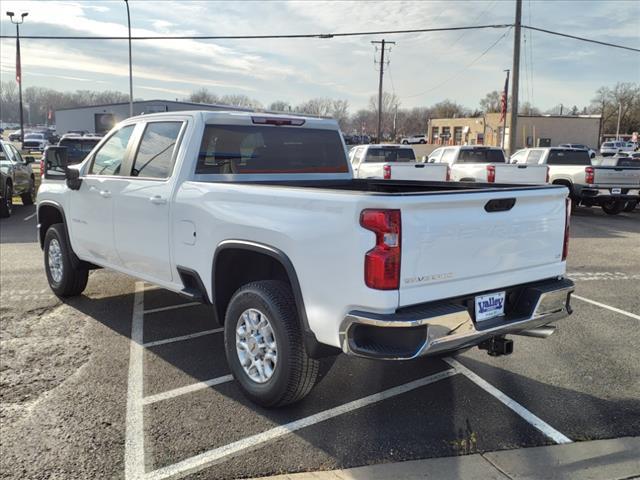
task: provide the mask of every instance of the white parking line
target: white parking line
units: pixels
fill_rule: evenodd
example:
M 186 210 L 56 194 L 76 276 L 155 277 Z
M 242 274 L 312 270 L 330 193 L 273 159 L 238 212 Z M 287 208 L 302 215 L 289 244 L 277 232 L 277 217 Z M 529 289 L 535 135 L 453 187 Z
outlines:
M 125 480 L 135 480 L 143 478 L 145 473 L 144 448 L 143 407 L 142 403 L 143 393 L 143 332 L 144 286 L 143 282 L 136 282 L 135 288 L 130 347 L 130 356 L 128 382 L 126 417 L 125 460 Z
M 146 314 L 150 314 L 165 311 L 188 307 L 200 305 L 204 305 L 202 303 L 198 302 L 191 302 L 187 303 L 157 308 L 145 310 L 143 313 Z
M 168 391 L 153 395 L 143 398 L 143 404 L 147 405 L 179 396 L 190 393 L 224 383 L 229 382 L 233 380 L 233 376 L 230 374 L 200 382 Z
M 145 475 L 145 480 L 160 480 L 176 476 L 183 476 L 203 469 L 222 460 L 246 450 L 258 447 L 266 442 L 274 440 L 301 429 L 402 394 L 452 376 L 458 373 L 454 368 L 410 382 L 383 391 L 303 418 L 271 429 L 266 431 L 208 451 L 165 467 L 160 468 Z
M 490 394 L 525 420 L 535 428 L 558 444 L 572 443 L 572 440 L 552 427 L 520 404 L 486 381 L 470 370 L 455 359 L 449 357 L 443 359 L 459 373 L 463 375 L 477 385 Z
M 191 334 L 154 341 L 148 342 L 143 345 L 146 348 L 148 348 L 166 344 L 181 341 L 192 339 L 207 335 L 223 332 L 225 328 L 217 328 L 215 329 L 207 330 Z
M 573 294 L 572 293 L 571 297 L 594 305 L 615 312 L 629 317 L 640 321 L 640 316 L 633 313 L 610 306 L 606 304 L 602 303 L 586 298 Z
M 36 216 L 37 213 L 35 211 L 33 214 L 29 215 L 23 219 L 25 220 L 23 221 L 27 221 Z

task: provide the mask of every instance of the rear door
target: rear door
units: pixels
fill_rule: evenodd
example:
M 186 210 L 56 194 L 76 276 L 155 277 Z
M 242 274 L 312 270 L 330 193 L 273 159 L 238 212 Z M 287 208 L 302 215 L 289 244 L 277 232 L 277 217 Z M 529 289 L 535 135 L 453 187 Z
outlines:
M 150 121 L 143 124 L 141 135 L 133 149 L 130 163 L 123 179 L 123 187 L 115 198 L 114 229 L 116 250 L 124 268 L 141 276 L 164 281 L 172 281 L 172 271 L 170 253 L 170 237 L 169 233 L 171 193 L 173 189 L 172 174 L 180 140 L 186 121 L 180 118 L 172 119 L 163 119 L 159 121 Z
M 466 193 L 455 193 L 427 196 L 420 201 L 407 199 L 402 211 L 402 248 L 400 304 L 402 306 L 477 292 L 496 290 L 510 286 L 556 276 L 564 272 L 564 265 L 561 261 L 563 248 L 567 191 L 564 187 L 545 186 L 514 190 L 478 190 Z

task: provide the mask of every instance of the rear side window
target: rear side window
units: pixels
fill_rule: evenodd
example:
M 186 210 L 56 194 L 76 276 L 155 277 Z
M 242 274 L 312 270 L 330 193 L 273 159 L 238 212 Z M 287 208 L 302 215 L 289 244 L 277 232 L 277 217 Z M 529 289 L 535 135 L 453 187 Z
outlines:
M 629 157 L 625 158 L 619 158 L 617 164 L 617 166 L 626 167 L 640 167 L 640 158 L 634 158 Z
M 544 150 L 531 150 L 526 160 L 527 165 L 528 164 L 538 164 L 544 153 Z
M 196 174 L 266 174 L 289 173 L 347 173 L 349 169 L 339 132 L 335 130 L 274 126 L 209 125 L 205 128 L 196 169 Z
M 415 155 L 413 149 L 383 148 L 376 148 L 372 149 L 369 149 L 365 160 L 366 163 L 385 162 L 406 162 L 415 161 Z
M 164 179 L 170 176 L 173 168 L 174 152 L 176 144 L 183 122 L 149 122 L 145 128 L 134 162 L 133 169 L 131 175 L 140 177 Z
M 458 163 L 505 163 L 506 161 L 503 151 L 496 149 L 461 149 L 458 158 Z
M 606 148 L 610 148 L 614 147 L 614 144 L 610 142 L 606 142 L 601 145 Z
M 451 164 L 454 161 L 456 149 L 445 149 L 441 159 L 440 162 Z
M 587 150 L 551 150 L 547 160 L 547 164 L 554 165 L 591 165 L 591 160 Z
M 128 125 L 119 130 L 109 138 L 95 154 L 89 173 L 95 175 L 119 175 L 121 166 L 124 158 L 131 135 L 134 129 L 134 125 Z

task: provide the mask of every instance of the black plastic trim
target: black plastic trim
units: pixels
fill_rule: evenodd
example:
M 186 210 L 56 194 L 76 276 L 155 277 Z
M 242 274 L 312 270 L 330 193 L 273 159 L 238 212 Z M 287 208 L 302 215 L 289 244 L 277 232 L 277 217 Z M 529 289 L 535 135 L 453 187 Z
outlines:
M 338 348 L 320 343 L 309 326 L 302 294 L 296 271 L 291 261 L 287 255 L 276 247 L 244 240 L 225 240 L 218 245 L 214 254 L 212 269 L 212 291 L 215 292 L 215 277 L 217 260 L 218 256 L 222 251 L 230 249 L 241 249 L 265 254 L 277 260 L 284 268 L 292 288 L 297 310 L 299 314 L 307 354 L 313 358 L 319 358 L 334 355 L 341 352 Z M 214 293 L 213 303 L 215 304 L 215 293 Z
M 186 267 L 178 266 L 176 268 L 182 282 L 185 287 L 182 293 L 186 296 L 196 301 L 202 302 L 204 304 L 211 305 L 212 303 L 209 298 L 206 288 L 198 272 L 192 269 Z M 191 279 L 194 284 L 194 287 L 189 287 L 187 283 L 190 283 L 188 279 Z

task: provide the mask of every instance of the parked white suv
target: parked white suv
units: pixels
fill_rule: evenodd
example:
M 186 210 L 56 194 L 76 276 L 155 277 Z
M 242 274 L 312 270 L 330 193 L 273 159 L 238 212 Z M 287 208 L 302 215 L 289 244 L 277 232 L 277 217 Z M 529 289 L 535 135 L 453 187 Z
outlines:
M 611 156 L 616 154 L 620 152 L 630 152 L 634 150 L 635 146 L 632 142 L 618 141 L 608 141 L 610 142 L 605 142 L 601 145 L 600 152 L 602 156 Z
M 57 173 L 47 157 L 46 178 L 38 193 L 37 216 L 46 275 L 52 291 L 63 298 L 81 293 L 86 287 L 89 270 L 101 265 L 215 306 L 219 322 L 224 324 L 225 350 L 231 373 L 248 398 L 270 408 L 295 402 L 307 395 L 318 379 L 319 357 L 339 352 L 376 359 L 409 359 L 479 346 L 494 354 L 510 354 L 514 345 L 505 334 L 548 335 L 553 330 L 546 324 L 569 315 L 573 283 L 565 277 L 569 213 L 565 186 L 482 185 L 354 179 L 336 120 L 239 112 L 192 112 L 159 113 L 130 118 L 117 125 L 81 162 Z M 46 152 L 64 154 L 64 147 L 52 147 Z
M 413 135 L 406 137 L 402 138 L 400 143 L 403 144 L 426 144 L 427 140 L 427 139 L 426 135 L 422 134 L 415 134 L 417 135 Z

